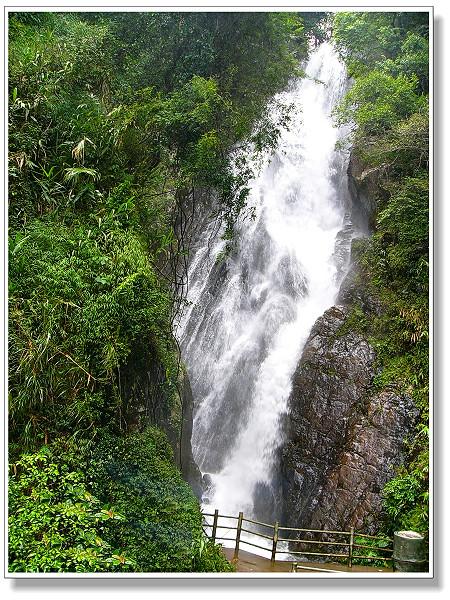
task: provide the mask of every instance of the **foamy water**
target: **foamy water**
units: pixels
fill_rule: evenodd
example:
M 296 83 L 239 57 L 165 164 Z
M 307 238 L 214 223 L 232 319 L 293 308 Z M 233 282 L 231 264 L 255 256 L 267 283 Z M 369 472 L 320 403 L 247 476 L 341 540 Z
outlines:
M 345 90 L 346 73 L 330 45 L 325 42 L 311 56 L 306 71 L 311 78 L 300 81 L 282 96 L 298 109 L 288 131 L 283 131 L 276 154 L 266 159 L 266 165 L 252 184 L 249 204 L 255 206 L 256 218 L 239 223 L 237 234 L 237 251 L 223 264 L 217 264 L 216 259 L 225 244 L 219 239 L 208 249 L 208 231 L 204 235 L 205 243 L 197 250 L 189 271 L 191 305 L 179 325 L 178 333 L 194 396 L 193 454 L 200 470 L 210 475 L 203 499 L 204 511 L 212 512 L 217 508 L 222 514 L 237 515 L 240 510 L 248 517 L 261 518 L 259 506 L 264 501 L 271 516 L 277 519 L 276 452 L 283 440 L 282 416 L 286 414 L 293 374 L 312 326 L 317 318 L 333 304 L 342 275 L 342 253 L 336 253 L 336 237 L 346 224 L 346 177 L 347 153 L 334 149 L 343 132 L 333 125 L 331 112 Z

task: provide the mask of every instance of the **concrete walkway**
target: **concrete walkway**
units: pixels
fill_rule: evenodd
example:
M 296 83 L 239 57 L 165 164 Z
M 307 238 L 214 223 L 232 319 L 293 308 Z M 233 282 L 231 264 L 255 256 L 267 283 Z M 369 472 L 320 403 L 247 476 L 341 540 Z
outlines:
M 238 560 L 236 564 L 236 572 L 291 572 L 293 563 L 288 561 L 275 561 L 273 564 L 269 559 L 240 550 Z M 392 572 L 392 569 L 385 568 L 369 567 L 356 565 L 351 568 L 341 564 L 333 563 L 297 562 L 302 568 L 296 572 L 311 572 L 319 573 L 327 570 L 351 573 L 372 572 L 370 573 L 385 572 Z M 223 553 L 230 562 L 234 562 L 233 560 L 234 548 L 222 548 Z

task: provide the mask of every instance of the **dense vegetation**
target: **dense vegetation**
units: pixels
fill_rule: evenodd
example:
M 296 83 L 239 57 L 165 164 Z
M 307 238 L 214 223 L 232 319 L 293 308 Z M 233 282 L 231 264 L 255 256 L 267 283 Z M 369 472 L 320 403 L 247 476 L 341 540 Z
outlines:
M 14 571 L 215 571 L 232 569 L 216 547 L 203 539 L 199 504 L 174 464 L 173 450 L 181 433 L 183 372 L 172 328 L 186 288 L 185 270 L 189 231 L 199 204 L 218 215 L 230 240 L 237 217 L 246 210 L 251 154 L 275 146 L 280 128 L 289 122 L 289 107 L 279 106 L 277 123 L 271 120 L 274 94 L 286 86 L 307 53 L 308 39 L 323 39 L 319 13 L 22 13 L 9 15 L 9 405 L 10 476 L 9 569 Z M 416 438 L 409 441 L 409 461 L 384 490 L 388 529 L 406 528 L 427 531 L 428 479 L 428 13 L 337 13 L 333 20 L 334 39 L 355 82 L 339 110 L 339 119 L 354 121 L 353 154 L 378 198 L 372 237 L 359 243 L 360 277 L 383 310 L 374 313 L 354 306 L 353 324 L 367 332 L 378 352 L 379 370 L 374 387 L 394 386 L 412 395 L 422 412 Z M 136 364 L 152 379 L 144 416 L 136 420 Z
M 232 148 L 260 151 L 276 143 L 279 127 L 287 122 L 287 108 L 280 107 L 278 123 L 268 119 L 273 95 L 287 85 L 307 51 L 307 36 L 318 21 L 310 18 L 305 29 L 301 16 L 287 13 L 21 13 L 9 15 L 9 309 L 10 569 L 14 571 L 153 571 L 230 570 L 217 548 L 203 540 L 199 504 L 173 464 L 173 453 L 161 428 L 173 439 L 179 437 L 182 418 L 179 354 L 172 335 L 172 324 L 183 295 L 188 230 L 198 198 L 214 207 L 230 238 L 237 215 L 246 208 L 247 183 L 252 174 L 245 152 L 236 155 Z M 132 415 L 134 364 L 144 365 L 151 376 L 152 386 L 143 420 Z
M 384 503 L 387 516 L 386 527 L 389 532 L 400 529 L 411 529 L 428 534 L 428 368 L 428 200 L 428 13 L 339 13 L 335 15 L 333 33 L 336 44 L 354 81 L 339 110 L 339 119 L 354 123 L 352 160 L 360 184 L 376 202 L 371 225 L 373 236 L 359 242 L 355 252 L 358 258 L 360 282 L 371 297 L 372 309 L 356 304 L 351 318 L 353 325 L 366 333 L 377 351 L 379 371 L 374 383 L 375 390 L 391 386 L 403 393 L 411 395 L 421 412 L 415 437 L 408 441 L 408 461 L 384 489 Z

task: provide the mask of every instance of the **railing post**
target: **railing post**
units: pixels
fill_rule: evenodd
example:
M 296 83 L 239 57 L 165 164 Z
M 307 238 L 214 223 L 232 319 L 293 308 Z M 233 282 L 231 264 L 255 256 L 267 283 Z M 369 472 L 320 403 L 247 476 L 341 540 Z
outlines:
M 212 533 L 211 538 L 213 543 L 215 543 L 216 533 L 217 531 L 218 515 L 219 512 L 218 509 L 215 509 L 214 514 L 214 518 L 213 522 Z
M 239 512 L 239 514 L 237 526 L 236 541 L 234 555 L 234 560 L 238 560 L 239 546 L 240 539 L 242 524 L 243 516 L 243 512 Z
M 353 550 L 354 538 L 354 527 L 351 527 L 350 530 L 349 550 L 348 557 L 348 565 L 351 569 L 352 565 Z
M 275 561 L 275 558 L 277 545 L 278 539 L 278 531 L 279 525 L 278 521 L 276 521 L 274 526 L 273 543 L 272 550 L 271 559 L 272 565 Z

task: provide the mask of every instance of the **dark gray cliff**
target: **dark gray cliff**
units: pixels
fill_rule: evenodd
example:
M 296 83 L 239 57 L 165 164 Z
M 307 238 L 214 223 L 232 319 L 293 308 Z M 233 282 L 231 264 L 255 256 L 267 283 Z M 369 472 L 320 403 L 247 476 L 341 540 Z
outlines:
M 173 450 L 175 462 L 180 469 L 184 478 L 191 486 L 195 494 L 200 498 L 201 492 L 201 475 L 193 459 L 191 443 L 193 400 L 192 393 L 188 377 L 184 370 L 180 371 L 177 393 L 167 390 L 165 383 L 165 373 L 162 364 L 148 353 L 145 348 L 139 348 L 121 370 L 120 377 L 121 393 L 124 400 L 124 420 L 129 430 L 141 430 L 150 425 L 158 426 L 165 431 Z
M 179 451 L 179 465 L 184 478 L 190 485 L 196 495 L 200 500 L 202 493 L 202 484 L 200 471 L 193 457 L 191 441 L 193 422 L 193 414 L 194 400 L 188 376 L 184 371 L 182 382 L 181 406 L 182 408 L 182 420 L 180 432 Z
M 387 196 L 387 194 L 380 184 L 380 180 L 383 173 L 384 166 L 374 168 L 364 169 L 363 164 L 356 153 L 351 153 L 347 171 L 348 179 L 348 184 L 352 202 L 352 222 L 355 229 L 365 233 L 373 231 L 375 223 L 375 219 L 378 207 L 384 200 Z
M 333 306 L 315 323 L 294 376 L 290 405 L 288 441 L 282 452 L 282 465 L 284 505 L 284 520 L 289 526 L 325 529 L 346 529 L 352 525 L 359 530 L 373 531 L 382 510 L 380 493 L 384 485 L 394 474 L 395 467 L 403 462 L 403 442 L 405 435 L 412 431 L 418 413 L 409 397 L 390 391 L 371 394 L 375 354 L 368 342 L 359 334 L 344 329 L 349 310 L 343 306 Z

